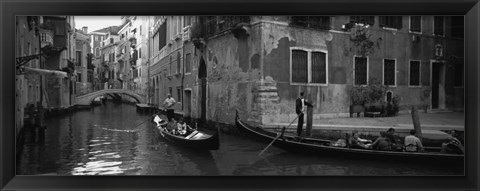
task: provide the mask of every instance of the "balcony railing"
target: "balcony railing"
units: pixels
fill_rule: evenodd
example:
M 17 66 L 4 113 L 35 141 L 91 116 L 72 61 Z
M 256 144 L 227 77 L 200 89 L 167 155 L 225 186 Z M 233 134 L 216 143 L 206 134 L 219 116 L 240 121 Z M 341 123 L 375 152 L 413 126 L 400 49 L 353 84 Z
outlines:
M 250 17 L 248 16 L 206 16 L 199 19 L 202 26 L 202 33 L 204 36 L 206 38 L 214 36 L 217 34 L 224 32 L 233 28 L 237 26 L 236 25 L 241 23 L 245 23 L 249 24 L 250 22 Z

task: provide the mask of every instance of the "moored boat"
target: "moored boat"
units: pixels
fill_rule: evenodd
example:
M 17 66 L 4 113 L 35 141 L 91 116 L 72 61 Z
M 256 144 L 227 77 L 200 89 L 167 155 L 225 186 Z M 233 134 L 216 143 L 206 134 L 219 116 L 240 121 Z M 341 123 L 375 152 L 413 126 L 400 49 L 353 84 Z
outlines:
M 159 131 L 162 137 L 168 141 L 174 144 L 183 146 L 200 150 L 217 150 L 219 147 L 219 142 L 218 131 L 212 133 L 205 131 L 197 130 L 193 130 L 189 132 L 184 135 L 177 135 L 170 132 L 167 128 L 170 125 L 176 125 L 161 119 L 158 115 L 154 115 L 153 121 L 156 125 L 156 127 Z
M 236 127 L 240 130 L 265 142 L 272 142 L 274 139 L 273 145 L 286 151 L 299 153 L 319 155 L 327 155 L 347 157 L 363 158 L 377 160 L 389 160 L 410 161 L 421 162 L 436 163 L 448 165 L 455 164 L 464 164 L 464 155 L 456 154 L 449 154 L 437 152 L 410 152 L 388 151 L 384 151 L 368 149 L 361 149 L 337 146 L 334 146 L 335 141 L 322 139 L 308 138 L 300 138 L 292 135 L 282 134 L 271 131 L 258 127 L 251 126 L 241 121 L 237 113 L 236 120 Z

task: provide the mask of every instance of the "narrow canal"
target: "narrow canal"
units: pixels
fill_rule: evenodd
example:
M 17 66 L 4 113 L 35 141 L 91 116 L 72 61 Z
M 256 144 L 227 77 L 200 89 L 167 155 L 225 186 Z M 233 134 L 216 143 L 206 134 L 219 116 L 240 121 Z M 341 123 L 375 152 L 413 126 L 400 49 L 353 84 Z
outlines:
M 350 175 L 463 175 L 463 169 L 450 167 L 447 163 L 443 166 L 430 166 L 411 164 L 401 164 L 387 161 L 383 162 L 347 158 L 299 155 L 286 152 L 271 146 L 260 158 L 257 154 L 268 145 L 236 134 L 220 134 L 220 150 L 199 152 L 173 145 L 163 139 L 156 130 L 153 123 L 149 121 L 150 114 L 137 113 L 135 106 L 130 104 L 107 102 L 106 105 L 98 106 L 88 110 L 79 111 L 47 121 L 47 129 L 43 138 L 33 131 L 25 131 L 24 140 L 22 151 L 17 157 L 17 175 L 35 175 L 39 174 L 58 175 Z

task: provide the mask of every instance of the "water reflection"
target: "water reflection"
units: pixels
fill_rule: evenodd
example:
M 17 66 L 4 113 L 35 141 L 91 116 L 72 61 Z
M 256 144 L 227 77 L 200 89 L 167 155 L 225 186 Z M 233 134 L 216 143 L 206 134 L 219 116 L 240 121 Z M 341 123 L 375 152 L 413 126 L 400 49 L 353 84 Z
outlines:
M 220 149 L 212 151 L 197 151 L 171 144 L 162 138 L 153 124 L 148 121 L 152 115 L 137 113 L 134 105 L 114 103 L 108 103 L 103 106 L 96 107 L 90 110 L 79 111 L 72 114 L 47 121 L 47 128 L 42 136 L 34 129 L 25 130 L 25 142 L 22 150 L 17 159 L 17 174 L 30 175 L 39 174 L 80 175 L 202 175 L 214 176 L 219 175 L 355 175 L 440 175 L 463 174 L 463 168 L 455 168 L 409 164 L 360 160 L 358 161 L 351 158 L 332 158 L 321 156 L 308 156 L 289 153 L 272 146 L 261 158 L 257 155 L 267 144 L 255 141 L 239 135 L 220 133 Z

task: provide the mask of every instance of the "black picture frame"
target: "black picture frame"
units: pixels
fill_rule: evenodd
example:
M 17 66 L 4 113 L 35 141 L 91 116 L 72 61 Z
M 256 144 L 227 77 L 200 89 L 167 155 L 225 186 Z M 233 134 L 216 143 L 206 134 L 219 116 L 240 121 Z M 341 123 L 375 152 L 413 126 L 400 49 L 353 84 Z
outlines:
M 9 1 L 4 0 L 0 2 L 0 44 L 1 48 L 0 57 L 0 114 L 0 190 L 7 190 L 238 190 L 376 190 L 478 190 L 479 144 L 479 95 L 479 71 L 480 3 L 476 0 L 467 0 L 463 1 L 453 0 L 341 0 L 231 0 L 227 1 L 217 0 L 209 0 L 197 1 L 193 0 L 159 1 L 107 0 L 103 1 L 69 0 L 71 1 L 43 0 L 34 1 L 28 0 Z M 391 177 L 373 177 L 323 176 L 319 177 L 273 176 L 256 176 L 252 177 L 238 176 L 201 176 L 197 177 L 173 176 L 33 176 L 15 176 L 15 130 L 14 126 L 15 90 L 15 68 L 14 64 L 15 34 L 15 15 L 195 15 L 326 15 L 359 15 L 363 14 L 390 15 L 398 14 L 407 15 L 465 15 L 465 61 L 465 91 L 466 161 L 465 176 Z

